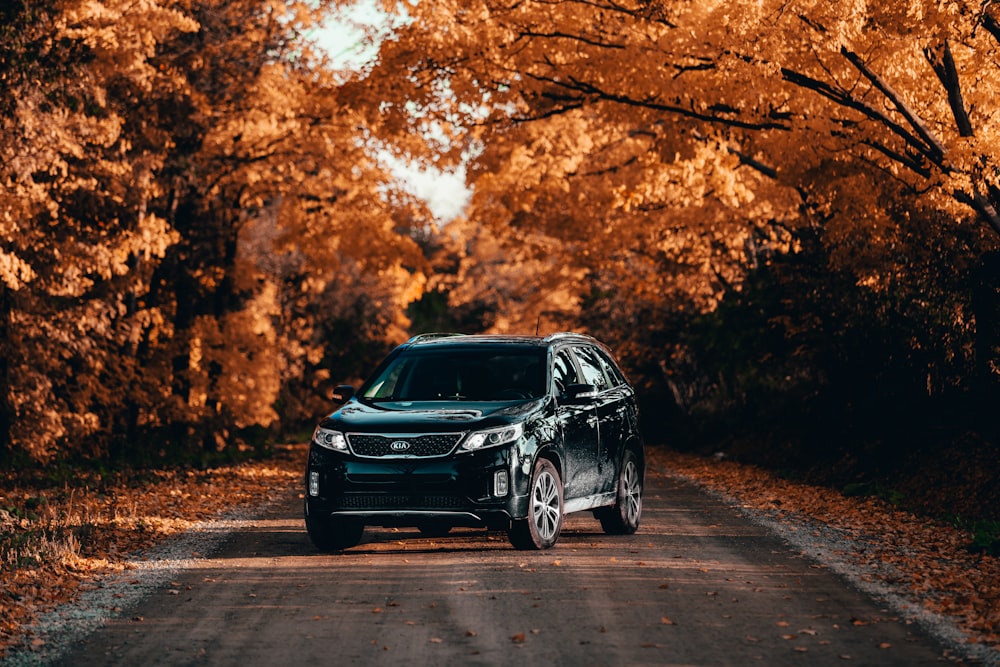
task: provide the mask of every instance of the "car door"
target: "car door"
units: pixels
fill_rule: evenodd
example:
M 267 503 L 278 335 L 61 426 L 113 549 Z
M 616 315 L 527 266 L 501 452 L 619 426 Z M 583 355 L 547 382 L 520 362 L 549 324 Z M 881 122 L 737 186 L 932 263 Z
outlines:
M 591 493 L 604 493 L 614 491 L 617 467 L 623 437 L 626 431 L 627 396 L 622 382 L 600 350 L 592 346 L 574 348 L 584 382 L 594 385 L 599 392 L 593 406 L 598 424 L 598 433 L 595 488 Z
M 567 348 L 556 353 L 553 368 L 553 377 L 558 404 L 555 415 L 563 436 L 563 482 L 565 499 L 581 498 L 595 493 L 599 482 L 597 472 L 599 443 L 596 407 L 589 401 L 569 401 L 566 391 L 568 387 L 583 382 L 575 358 Z

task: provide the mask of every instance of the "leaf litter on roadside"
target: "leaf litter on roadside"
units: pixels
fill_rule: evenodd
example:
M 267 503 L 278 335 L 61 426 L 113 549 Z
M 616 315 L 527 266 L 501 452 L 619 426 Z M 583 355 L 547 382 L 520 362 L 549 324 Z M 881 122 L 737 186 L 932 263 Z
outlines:
M 130 568 L 129 556 L 155 545 L 160 540 L 239 506 L 270 498 L 283 489 L 293 489 L 301 473 L 303 453 L 281 448 L 273 459 L 205 470 L 184 469 L 106 474 L 79 475 L 70 482 L 28 484 L 7 478 L 0 489 L 0 657 L 14 644 L 31 643 L 30 628 L 39 614 L 72 600 L 97 576 Z M 173 585 L 166 593 L 176 595 L 181 591 Z
M 795 520 L 806 519 L 835 530 L 847 537 L 854 548 L 849 555 L 853 562 L 888 583 L 904 586 L 912 599 L 928 610 L 951 618 L 971 642 L 1000 648 L 1000 558 L 984 553 L 976 553 L 967 548 L 973 538 L 967 531 L 902 510 L 881 499 L 843 495 L 835 490 L 786 480 L 755 466 L 655 449 L 655 460 L 667 468 L 704 486 L 732 497 L 747 508 L 777 513 Z M 868 623 L 856 618 L 855 623 Z

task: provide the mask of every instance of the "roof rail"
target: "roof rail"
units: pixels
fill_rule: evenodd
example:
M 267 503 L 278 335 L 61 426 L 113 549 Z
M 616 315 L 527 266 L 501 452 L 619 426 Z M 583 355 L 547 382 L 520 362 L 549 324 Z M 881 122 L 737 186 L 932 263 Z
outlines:
M 439 332 L 435 333 L 426 333 L 418 334 L 410 338 L 407 342 L 407 344 L 427 341 L 437 339 L 451 337 L 464 336 L 465 334 L 458 333 Z
M 546 342 L 562 339 L 568 339 L 575 338 L 579 339 L 587 337 L 585 335 L 573 332 L 559 332 L 546 335 L 543 340 L 548 341 Z

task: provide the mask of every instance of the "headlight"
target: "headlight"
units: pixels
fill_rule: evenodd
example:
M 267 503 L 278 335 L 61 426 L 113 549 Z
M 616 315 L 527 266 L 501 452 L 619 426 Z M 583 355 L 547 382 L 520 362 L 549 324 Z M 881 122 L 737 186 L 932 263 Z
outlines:
M 346 438 L 343 433 L 317 426 L 312 437 L 313 442 L 322 447 L 336 451 L 347 451 L 348 449 Z
M 469 451 L 478 450 L 483 448 L 507 444 L 516 440 L 523 434 L 523 424 L 515 424 L 498 428 L 473 432 L 466 437 L 459 450 Z

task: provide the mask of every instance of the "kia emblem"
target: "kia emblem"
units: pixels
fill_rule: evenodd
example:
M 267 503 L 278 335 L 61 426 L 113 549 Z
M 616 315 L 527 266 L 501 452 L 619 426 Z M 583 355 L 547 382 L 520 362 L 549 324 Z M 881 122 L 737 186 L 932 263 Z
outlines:
M 402 440 L 397 440 L 390 443 L 389 447 L 391 451 L 398 452 L 402 452 L 406 451 L 410 449 L 411 445 L 408 441 Z

